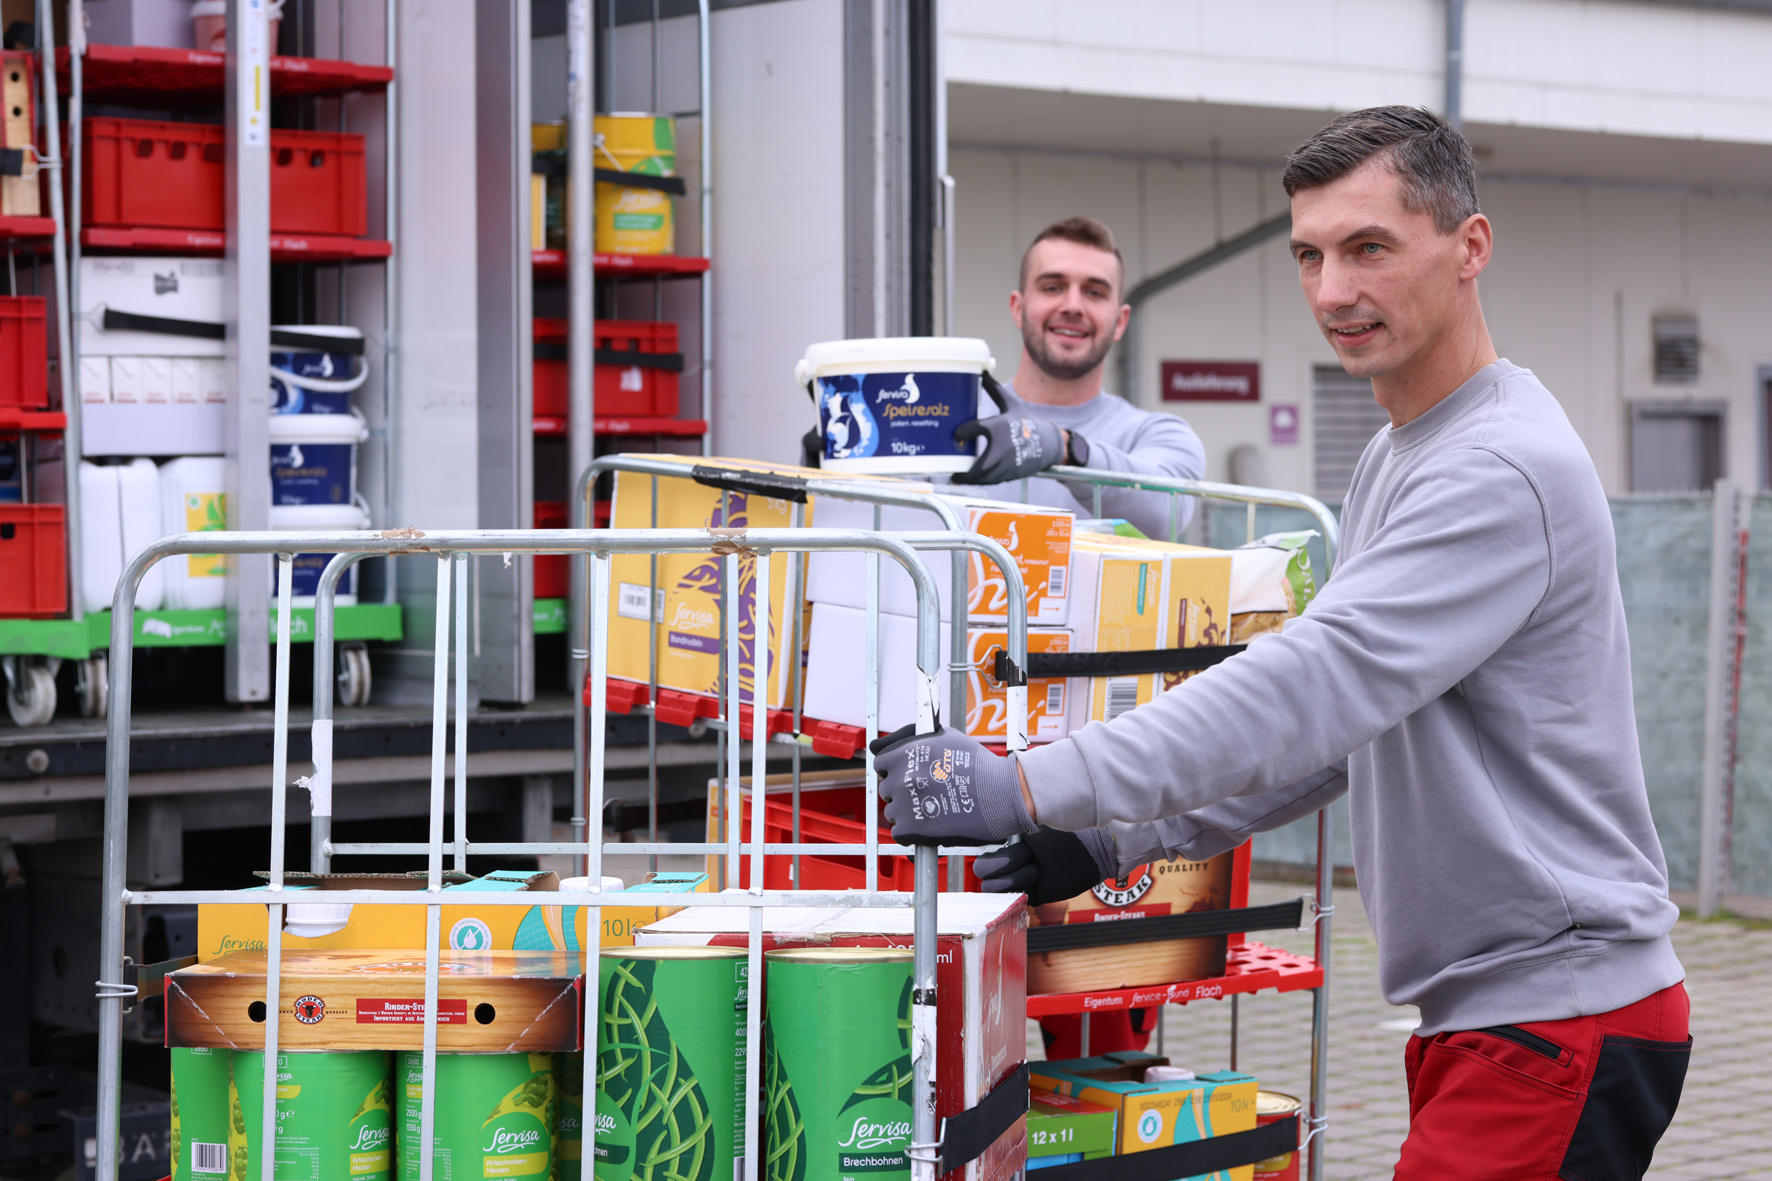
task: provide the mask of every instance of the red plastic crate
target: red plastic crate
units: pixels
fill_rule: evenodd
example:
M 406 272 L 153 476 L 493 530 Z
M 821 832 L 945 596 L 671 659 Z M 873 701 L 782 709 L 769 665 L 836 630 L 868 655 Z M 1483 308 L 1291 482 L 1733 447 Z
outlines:
M 570 580 L 570 556 L 562 554 L 550 555 L 537 555 L 534 560 L 534 598 L 563 598 L 568 596 Z M 568 522 L 566 502 L 536 501 L 533 508 L 534 527 L 538 529 L 567 528 Z
M 41 410 L 48 407 L 46 335 L 46 300 L 39 296 L 0 296 L 0 407 Z
M 54 617 L 67 610 L 66 551 L 64 506 L 49 504 L 0 504 L 0 617 Z
M 225 131 L 216 125 L 91 117 L 83 122 L 87 159 L 82 194 L 86 227 L 133 227 L 220 231 L 225 228 Z M 280 130 L 270 133 L 270 226 L 272 233 L 360 236 L 367 231 L 367 196 L 363 136 L 345 133 Z
M 629 365 L 597 363 L 594 367 L 595 413 L 600 420 L 609 417 L 675 417 L 679 408 L 680 373 L 670 370 Z M 564 350 L 569 333 L 566 320 L 537 318 L 533 324 L 533 338 L 536 345 L 533 378 L 533 416 L 563 418 L 568 415 L 568 363 Z M 594 347 L 600 352 L 631 352 L 644 356 L 677 354 L 679 345 L 678 326 L 673 322 L 622 321 L 597 321 L 594 326 Z
M 362 237 L 368 230 L 368 214 L 364 136 L 346 133 L 286 130 L 271 132 L 270 167 L 270 220 L 273 233 L 331 235 Z
M 861 787 L 809 789 L 802 791 L 800 839 L 808 843 L 848 844 L 865 842 L 865 792 Z M 841 890 L 865 888 L 865 857 L 852 855 L 817 856 L 802 853 L 800 890 Z M 912 857 L 883 854 L 878 862 L 878 889 L 909 892 L 914 889 L 914 865 Z M 764 819 L 766 844 L 793 840 L 792 804 L 776 795 L 766 801 Z M 790 881 L 791 855 L 767 855 L 764 868 L 764 888 L 780 890 L 795 888 Z M 741 804 L 742 839 L 750 840 L 752 796 L 746 795 Z M 967 863 L 963 888 L 974 893 L 981 889 L 981 883 Z M 749 857 L 741 858 L 740 888 L 749 886 Z M 882 840 L 889 840 L 890 828 L 882 820 L 878 829 Z M 948 870 L 945 857 L 940 868 L 940 880 L 945 890 Z

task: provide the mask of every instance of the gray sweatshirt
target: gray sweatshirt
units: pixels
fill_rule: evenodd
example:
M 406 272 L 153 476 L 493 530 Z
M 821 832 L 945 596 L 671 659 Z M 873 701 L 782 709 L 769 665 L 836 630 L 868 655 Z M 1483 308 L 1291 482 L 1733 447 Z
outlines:
M 1684 978 L 1668 936 L 1678 911 L 1667 899 L 1665 860 L 1650 815 L 1635 730 L 1627 637 L 1608 505 L 1590 459 L 1559 405 L 1531 372 L 1497 360 L 1416 421 L 1378 434 L 1360 460 L 1344 510 L 1343 550 L 1336 570 L 1305 613 L 1238 656 L 1119 718 L 1020 756 L 1040 821 L 1069 831 L 1112 825 L 1124 868 L 1166 854 L 1197 858 L 1219 852 L 1349 795 L 1358 883 L 1379 947 L 1381 987 L 1389 1002 L 1420 1006 L 1423 1033 L 1597 1014 L 1632 1003 Z
M 1138 409 L 1119 396 L 1103 392 L 1077 407 L 1027 403 L 1006 383 L 1001 386 L 1009 400 L 1008 413 L 1025 414 L 1079 434 L 1088 442 L 1088 467 L 1132 474 L 1203 479 L 1206 459 L 1201 441 L 1189 424 L 1177 416 Z M 1151 538 L 1166 539 L 1169 535 L 1169 494 L 1102 486 L 1101 516 L 1126 518 Z M 1093 486 L 1037 477 L 1028 482 L 1028 502 L 1066 509 L 1093 517 Z M 1177 529 L 1185 527 L 1193 513 L 1194 499 L 1184 496 L 1178 500 Z M 985 494 L 1012 501 L 1022 500 L 1018 485 L 1006 485 L 997 490 L 984 489 Z

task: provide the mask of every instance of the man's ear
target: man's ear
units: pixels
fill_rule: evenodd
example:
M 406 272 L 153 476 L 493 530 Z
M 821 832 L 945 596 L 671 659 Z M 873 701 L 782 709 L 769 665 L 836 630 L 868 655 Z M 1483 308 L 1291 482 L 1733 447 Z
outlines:
M 1117 313 L 1114 331 L 1112 339 L 1117 342 L 1123 338 L 1129 324 L 1131 309 L 1129 304 L 1122 304 Z
M 1023 299 L 1020 290 L 1012 290 L 1009 296 L 1009 307 L 1012 318 L 1018 331 L 1021 329 L 1023 316 Z
M 1462 263 L 1459 278 L 1464 281 L 1475 280 L 1488 265 L 1493 255 L 1493 229 L 1486 216 L 1479 213 L 1471 216 L 1457 232 L 1461 238 Z

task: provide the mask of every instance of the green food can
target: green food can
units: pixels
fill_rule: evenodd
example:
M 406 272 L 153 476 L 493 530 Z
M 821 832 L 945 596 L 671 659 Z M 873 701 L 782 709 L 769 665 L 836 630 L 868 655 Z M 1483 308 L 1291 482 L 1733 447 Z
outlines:
M 747 953 L 741 949 L 702 947 L 626 947 L 602 952 L 595 1099 L 594 1177 L 599 1181 L 729 1181 L 743 1152 Z
M 470 1054 L 438 1053 L 433 1133 L 433 1176 L 436 1181 L 477 1181 L 482 1178 L 551 1177 L 554 1161 L 552 1149 L 556 1096 L 552 1055 L 545 1053 Z M 421 1107 L 425 1083 L 422 1051 L 399 1052 L 394 1075 L 400 1092 L 399 1171 L 400 1181 L 417 1181 L 421 1173 Z
M 224 1181 L 229 1172 L 230 1083 L 231 1055 L 226 1049 L 174 1048 L 170 1050 L 171 1068 L 170 1126 L 169 1150 L 173 1181 Z
M 886 948 L 803 948 L 766 953 L 767 1013 L 764 1046 L 766 1181 L 880 1181 L 909 1176 L 913 1110 L 910 1048 L 912 951 Z
M 553 1055 L 557 1092 L 557 1111 L 554 1127 L 554 1181 L 581 1181 L 584 1057 L 582 1052 L 561 1052 Z
M 290 1052 L 277 1055 L 275 1181 L 392 1181 L 392 1149 L 389 1058 L 385 1051 Z M 258 1181 L 263 1120 L 264 1053 L 257 1051 L 234 1051 L 232 1057 L 230 1152 L 234 1181 Z

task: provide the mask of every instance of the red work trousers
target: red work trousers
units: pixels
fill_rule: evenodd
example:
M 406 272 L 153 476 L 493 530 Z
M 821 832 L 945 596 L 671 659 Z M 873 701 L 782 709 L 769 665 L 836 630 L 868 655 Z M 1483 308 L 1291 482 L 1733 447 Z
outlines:
M 1654 1147 L 1673 1118 L 1690 1057 L 1689 1001 L 1683 985 L 1675 985 L 1626 1007 L 1599 1015 L 1410 1038 L 1405 1061 L 1410 1100 L 1410 1128 L 1394 1175 L 1401 1181 L 1468 1179 L 1583 1181 L 1638 1181 L 1647 1170 Z

